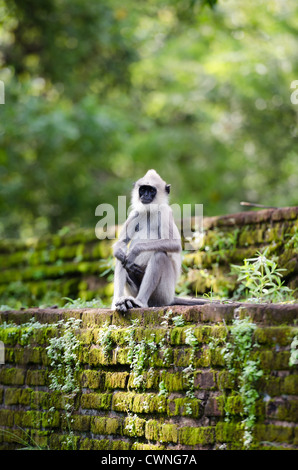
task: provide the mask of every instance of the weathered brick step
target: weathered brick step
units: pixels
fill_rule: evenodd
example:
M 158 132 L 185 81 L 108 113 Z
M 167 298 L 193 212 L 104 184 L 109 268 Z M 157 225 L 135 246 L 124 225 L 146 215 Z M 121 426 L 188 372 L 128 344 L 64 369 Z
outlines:
M 109 309 L 89 308 L 78 309 L 32 308 L 24 310 L 12 310 L 0 312 L 0 322 L 9 321 L 20 324 L 30 320 L 34 316 L 36 320 L 42 323 L 53 323 L 59 320 L 73 317 L 82 319 L 82 325 L 86 326 L 90 324 L 101 326 L 107 322 L 118 326 L 129 326 L 134 319 L 139 319 L 141 326 L 145 327 L 151 325 L 159 325 L 163 320 L 162 318 L 167 310 L 171 309 L 174 315 L 182 315 L 186 322 L 197 323 L 215 323 L 225 321 L 228 325 L 233 319 L 236 313 L 241 316 L 249 316 L 255 323 L 265 325 L 295 325 L 298 315 L 298 303 L 292 304 L 271 304 L 269 303 L 257 304 L 234 302 L 220 302 L 215 301 L 199 306 L 178 306 L 140 309 L 133 309 L 124 316 L 117 312 Z

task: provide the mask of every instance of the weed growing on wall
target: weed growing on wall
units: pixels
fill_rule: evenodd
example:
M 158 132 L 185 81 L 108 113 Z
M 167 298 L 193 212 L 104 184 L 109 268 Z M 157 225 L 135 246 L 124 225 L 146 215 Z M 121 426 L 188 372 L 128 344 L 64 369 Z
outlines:
M 79 389 L 77 375 L 80 365 L 77 354 L 81 343 L 75 334 L 75 330 L 79 328 L 82 320 L 71 318 L 67 321 L 61 320 L 55 324 L 60 336 L 49 339 L 49 347 L 46 348 L 47 354 L 51 362 L 52 372 L 49 374 L 50 382 L 49 388 L 62 394 L 62 403 L 68 434 L 66 438 L 66 443 L 67 447 L 75 448 L 74 434 L 71 428 L 71 416 L 74 409 L 74 403 L 75 397 Z M 54 411 L 53 407 L 50 411 Z
M 250 448 L 253 439 L 252 434 L 256 419 L 256 401 L 259 396 L 256 386 L 257 380 L 263 375 L 263 371 L 259 367 L 259 361 L 252 358 L 253 351 L 258 346 L 253 337 L 256 326 L 249 318 L 240 319 L 238 316 L 233 321 L 230 331 L 230 341 L 227 341 L 222 351 L 223 356 L 228 369 L 238 386 L 238 390 L 242 401 L 243 409 L 242 415 L 243 417 L 242 423 L 244 428 L 244 438 L 243 443 L 245 448 Z M 229 413 L 226 413 L 226 419 L 229 420 Z
M 290 353 L 289 365 L 291 366 L 298 365 L 298 335 L 296 335 L 293 339 L 291 344 Z
M 98 342 L 101 346 L 102 347 L 105 358 L 108 358 L 114 346 L 112 336 L 112 331 L 118 329 L 118 327 L 114 325 L 110 325 L 109 326 L 107 322 L 105 322 L 99 334 Z
M 51 381 L 50 386 L 51 390 L 59 391 L 66 394 L 74 393 L 78 391 L 76 376 L 76 373 L 79 369 L 79 363 L 77 355 L 80 343 L 74 332 L 80 326 L 81 320 L 71 318 L 66 321 L 62 320 L 57 322 L 56 326 L 59 332 L 59 336 L 49 339 L 49 345 L 46 349 L 48 357 L 51 361 L 50 365 L 53 369 L 49 376 Z
M 150 340 L 143 339 L 139 342 L 135 340 L 135 331 L 139 324 L 139 320 L 134 320 L 131 325 L 128 329 L 127 336 L 127 341 L 129 349 L 127 358 L 131 368 L 133 375 L 133 386 L 139 389 L 144 385 L 144 372 L 150 367 L 151 363 L 151 358 L 157 347 L 154 341 L 154 337 Z
M 191 349 L 189 364 L 187 368 L 183 369 L 183 375 L 186 380 L 188 387 L 185 395 L 191 399 L 195 398 L 194 391 L 194 374 L 195 370 L 194 363 L 195 354 L 198 344 L 198 342 L 191 328 L 188 328 L 185 332 L 185 344 L 190 345 Z M 192 414 L 191 404 L 190 403 L 186 405 L 186 414 Z
M 67 430 L 66 443 L 68 447 L 74 448 L 74 437 L 71 428 L 71 417 L 74 407 L 74 400 L 79 388 L 77 377 L 77 373 L 79 369 L 78 351 L 81 343 L 75 334 L 76 329 L 80 326 L 81 320 L 70 318 L 67 321 L 61 320 L 56 323 L 47 324 L 38 322 L 34 317 L 25 323 L 20 325 L 5 322 L 0 325 L 1 330 L 6 330 L 8 336 L 17 335 L 19 344 L 29 347 L 32 338 L 35 332 L 39 330 L 45 330 L 50 327 L 52 329 L 57 331 L 58 335 L 49 339 L 49 344 L 46 348 L 47 355 L 50 361 L 50 366 L 52 369 L 49 375 L 50 382 L 49 388 L 54 391 L 60 392 L 62 400 L 62 405 L 67 426 Z M 49 409 L 49 424 L 51 424 L 51 415 L 54 419 L 56 409 L 53 407 Z
M 255 257 L 246 259 L 245 258 L 243 266 L 231 265 L 232 273 L 239 275 L 237 279 L 239 286 L 234 296 L 237 298 L 245 298 L 249 301 L 260 302 L 264 301 L 281 302 L 288 298 L 291 299 L 292 291 L 289 287 L 283 285 L 282 276 L 281 272 L 286 270 L 285 269 L 279 268 L 274 260 L 267 257 L 268 248 L 263 253 L 257 252 Z

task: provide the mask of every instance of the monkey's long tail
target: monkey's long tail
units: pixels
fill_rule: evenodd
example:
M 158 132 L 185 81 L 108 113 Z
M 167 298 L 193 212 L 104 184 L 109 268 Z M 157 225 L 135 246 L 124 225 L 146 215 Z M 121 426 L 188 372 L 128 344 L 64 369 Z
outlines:
M 174 299 L 172 303 L 170 304 L 171 306 L 178 305 L 192 306 L 193 305 L 203 305 L 211 302 L 209 301 L 211 300 L 199 298 L 192 298 L 178 297 L 174 297 Z

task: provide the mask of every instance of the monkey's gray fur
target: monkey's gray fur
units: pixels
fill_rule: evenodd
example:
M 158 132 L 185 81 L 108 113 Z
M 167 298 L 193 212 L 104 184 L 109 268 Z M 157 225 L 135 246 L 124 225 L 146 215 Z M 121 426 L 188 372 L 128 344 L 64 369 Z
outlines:
M 175 287 L 181 271 L 181 238 L 168 202 L 168 196 L 171 186 L 165 183 L 155 170 L 149 170 L 146 175 L 135 183 L 132 193 L 132 210 L 120 232 L 119 239 L 114 245 L 113 252 L 116 259 L 114 282 L 114 295 L 112 308 L 125 313 L 129 308 L 179 305 L 199 305 L 209 302 L 204 299 L 186 299 L 175 297 Z

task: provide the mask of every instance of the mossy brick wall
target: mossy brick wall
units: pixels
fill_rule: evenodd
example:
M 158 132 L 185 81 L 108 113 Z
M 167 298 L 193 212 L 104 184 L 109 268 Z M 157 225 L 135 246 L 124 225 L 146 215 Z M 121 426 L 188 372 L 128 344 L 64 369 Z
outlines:
M 272 209 L 244 212 L 218 217 L 204 218 L 204 227 L 205 233 L 203 244 L 200 249 L 188 253 L 184 258 L 184 265 L 188 268 L 182 277 L 182 282 L 188 285 L 191 293 L 203 294 L 212 290 L 216 294 L 227 296 L 232 295 L 236 287 L 236 277 L 231 274 L 230 264 L 241 265 L 244 259 L 253 257 L 257 251 L 268 249 L 267 257 L 276 257 L 278 267 L 285 269 L 283 273 L 285 284 L 294 290 L 298 288 L 298 206 L 278 209 Z M 298 290 L 295 295 L 298 296 Z
M 253 335 L 260 346 L 252 351 L 254 357 L 259 358 L 263 376 L 258 380 L 257 387 L 259 394 L 256 405 L 256 423 L 254 428 L 252 449 L 298 449 L 298 387 L 297 366 L 289 365 L 292 339 L 298 334 L 296 325 L 298 304 L 244 304 L 219 302 L 193 307 L 173 307 L 172 315 L 182 315 L 185 324 L 179 327 L 169 320 L 164 324 L 166 308 L 133 309 L 124 317 L 115 311 L 104 309 L 32 309 L 0 312 L 0 323 L 11 322 L 18 326 L 0 329 L 0 340 L 5 344 L 5 363 L 0 366 L 0 445 L 2 449 L 12 449 L 25 446 L 16 442 L 16 436 L 25 441 L 33 440 L 35 445 L 52 449 L 68 448 L 67 439 L 73 432 L 72 443 L 76 449 L 112 450 L 181 449 L 243 449 L 242 406 L 237 387 L 223 361 L 221 341 L 230 328 L 236 311 L 242 316 L 249 316 L 257 326 Z M 62 319 L 66 320 L 72 317 L 82 320 L 76 334 L 81 343 L 79 353 L 80 369 L 78 374 L 79 392 L 75 395 L 73 412 L 68 427 L 66 422 L 61 395 L 49 389 L 51 365 L 45 347 L 56 334 L 53 325 Z M 139 323 L 135 330 L 135 339 L 140 343 L 153 337 L 157 347 L 142 373 L 143 383 L 141 389 L 135 385 L 129 358 L 129 347 L 125 339 L 128 329 L 137 318 Z M 188 397 L 189 384 L 183 371 L 189 366 L 192 350 L 186 339 L 186 332 L 190 327 L 198 342 L 193 359 L 193 397 Z M 110 339 L 112 347 L 106 356 L 98 340 L 106 325 L 114 325 Z M 33 318 L 45 326 L 31 332 L 30 338 L 24 341 L 25 323 Z M 162 383 L 167 394 L 160 393 Z M 229 412 L 230 422 L 224 421 Z M 162 347 L 165 339 L 167 351 Z
M 112 240 L 98 240 L 93 229 L 83 229 L 49 236 L 41 239 L 24 241 L 16 240 L 0 240 L 0 304 L 9 304 L 8 299 L 19 300 L 20 305 L 13 305 L 14 308 L 21 305 L 34 306 L 42 304 L 48 306 L 55 304 L 64 305 L 63 297 L 80 298 L 88 300 L 100 297 L 108 306 L 113 292 L 112 271 L 108 270 L 112 263 Z M 230 263 L 242 264 L 243 259 L 254 255 L 256 251 L 268 247 L 268 255 L 277 256 L 279 267 L 287 269 L 284 273 L 286 284 L 295 289 L 298 285 L 298 207 L 244 212 L 220 217 L 204 217 L 205 234 L 203 244 L 198 250 L 190 251 L 184 258 L 184 272 L 179 283 L 183 291 L 188 288 L 190 294 L 202 294 L 211 290 L 216 294 L 230 296 L 235 289 L 236 279 L 230 273 Z

